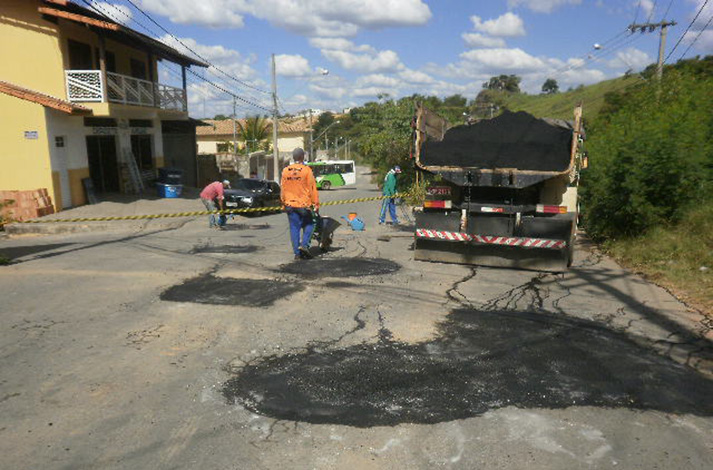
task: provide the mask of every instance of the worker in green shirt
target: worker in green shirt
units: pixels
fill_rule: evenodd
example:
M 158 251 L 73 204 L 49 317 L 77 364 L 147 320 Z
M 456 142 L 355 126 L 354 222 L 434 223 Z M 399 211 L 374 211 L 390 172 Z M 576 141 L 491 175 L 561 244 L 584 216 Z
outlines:
M 396 206 L 394 197 L 397 193 L 397 175 L 401 173 L 401 168 L 397 165 L 387 172 L 384 180 L 383 189 L 383 196 L 386 196 L 382 203 L 379 219 L 379 224 L 384 224 L 387 210 L 389 211 L 393 224 L 399 225 L 399 223 L 396 212 Z

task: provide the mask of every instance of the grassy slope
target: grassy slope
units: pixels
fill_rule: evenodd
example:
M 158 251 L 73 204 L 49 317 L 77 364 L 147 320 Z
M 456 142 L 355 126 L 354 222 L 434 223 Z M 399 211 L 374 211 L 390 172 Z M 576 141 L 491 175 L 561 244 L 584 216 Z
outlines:
M 658 227 L 639 237 L 627 240 L 612 241 L 605 243 L 605 249 L 620 262 L 660 284 L 668 288 L 685 301 L 697 307 L 701 310 L 713 313 L 713 206 L 708 205 L 690 209 L 678 225 L 671 227 Z
M 691 209 L 680 224 L 670 227 L 660 227 L 634 239 L 610 241 L 603 246 L 617 261 L 670 290 L 683 300 L 703 311 L 713 314 L 713 206 Z M 608 92 L 621 90 L 640 81 L 636 75 L 606 81 L 577 90 L 549 95 L 530 95 L 493 92 L 494 100 L 512 111 L 526 111 L 538 117 L 547 117 L 571 119 L 573 106 L 582 101 L 585 119 L 594 120 L 604 103 L 604 95 Z
M 583 102 L 583 110 L 585 118 L 589 120 L 594 119 L 604 103 L 604 95 L 609 92 L 621 90 L 640 81 L 639 76 L 630 76 L 605 81 L 575 90 L 548 95 L 513 94 L 502 92 L 491 92 L 494 100 L 512 111 L 526 111 L 537 117 L 547 117 L 565 119 L 571 119 L 573 110 L 579 102 Z

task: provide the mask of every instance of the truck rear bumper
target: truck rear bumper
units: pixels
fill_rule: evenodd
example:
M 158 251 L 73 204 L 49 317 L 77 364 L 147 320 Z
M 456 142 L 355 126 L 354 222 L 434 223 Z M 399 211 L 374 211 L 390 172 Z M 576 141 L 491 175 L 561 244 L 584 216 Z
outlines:
M 525 237 L 514 237 L 483 235 L 425 229 L 417 229 L 414 237 L 418 238 L 456 242 L 468 242 L 474 244 L 500 245 L 504 246 L 528 248 L 553 249 L 563 249 L 567 247 L 567 241 L 563 240 Z

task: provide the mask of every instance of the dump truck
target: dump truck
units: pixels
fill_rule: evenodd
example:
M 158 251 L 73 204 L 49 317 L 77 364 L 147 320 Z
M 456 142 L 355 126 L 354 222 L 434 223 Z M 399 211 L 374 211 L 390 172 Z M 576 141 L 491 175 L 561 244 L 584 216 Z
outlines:
M 574 121 L 536 118 L 525 112 L 504 112 L 496 117 L 451 127 L 445 119 L 421 106 L 417 106 L 413 124 L 414 130 L 413 155 L 416 167 L 430 175 L 424 203 L 416 212 L 414 253 L 417 260 L 516 268 L 560 272 L 565 270 L 572 264 L 578 216 L 578 187 L 580 171 L 588 164 L 580 146 L 583 139 L 581 106 L 574 109 Z

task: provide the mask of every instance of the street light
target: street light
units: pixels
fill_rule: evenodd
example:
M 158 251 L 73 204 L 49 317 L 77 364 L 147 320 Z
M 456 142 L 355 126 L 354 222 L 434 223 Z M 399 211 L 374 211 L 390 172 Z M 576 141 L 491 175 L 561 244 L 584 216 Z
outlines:
M 316 138 L 313 139 L 310 135 L 310 161 L 314 161 L 316 160 L 313 152 L 314 150 L 314 142 L 318 140 L 323 135 L 333 126 L 340 123 L 340 122 L 341 121 L 337 120 L 328 125 Z M 328 148 L 328 143 L 327 146 Z

